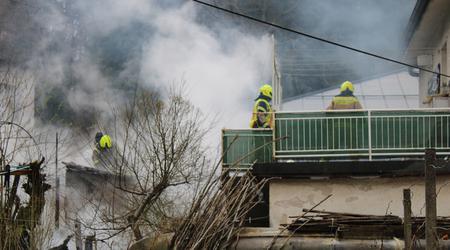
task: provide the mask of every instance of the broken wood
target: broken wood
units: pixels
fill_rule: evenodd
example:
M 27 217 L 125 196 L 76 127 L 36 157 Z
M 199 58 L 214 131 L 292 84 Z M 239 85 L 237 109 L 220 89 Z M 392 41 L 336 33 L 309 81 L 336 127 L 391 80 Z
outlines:
M 412 246 L 412 234 L 411 213 L 411 190 L 409 189 L 404 189 L 403 192 L 403 196 L 404 216 L 403 224 L 404 226 L 404 232 L 405 250 L 410 250 Z
M 378 215 L 357 214 L 355 213 L 349 213 L 337 212 L 333 212 L 322 210 L 316 210 L 304 209 L 301 211 L 305 212 L 309 212 L 307 211 L 314 213 L 322 213 L 332 215 L 346 216 L 359 217 L 373 217 Z M 292 218 L 296 218 L 296 216 L 292 216 Z
M 328 196 L 323 199 L 318 203 L 306 211 L 301 215 L 298 217 L 301 218 L 312 211 L 313 210 L 327 200 L 333 195 L 331 194 L 328 195 Z M 273 238 L 271 242 L 267 248 L 268 250 L 272 248 L 276 241 L 280 234 L 281 235 L 286 229 L 290 229 L 289 228 L 288 226 L 284 226 L 280 233 L 274 237 Z M 306 224 L 304 223 L 301 224 L 303 225 L 297 226 L 297 227 L 294 231 L 288 238 L 289 239 L 298 229 L 304 225 Z M 287 241 L 286 239 L 286 241 L 285 244 Z
M 329 212 L 315 210 L 316 213 L 310 211 L 311 215 L 306 215 L 300 218 L 296 218 L 290 224 L 281 224 L 282 229 L 286 229 L 293 233 L 311 235 L 310 234 L 332 236 L 339 238 L 378 238 L 389 239 L 393 237 L 403 238 L 405 234 L 403 221 L 400 217 L 392 215 L 380 216 L 372 216 L 355 214 L 354 216 L 349 216 L 349 213 Z M 415 231 L 415 238 L 424 238 L 424 226 L 425 217 L 411 217 L 411 231 Z M 450 234 L 450 217 L 437 217 L 437 234 L 439 238 L 446 235 Z

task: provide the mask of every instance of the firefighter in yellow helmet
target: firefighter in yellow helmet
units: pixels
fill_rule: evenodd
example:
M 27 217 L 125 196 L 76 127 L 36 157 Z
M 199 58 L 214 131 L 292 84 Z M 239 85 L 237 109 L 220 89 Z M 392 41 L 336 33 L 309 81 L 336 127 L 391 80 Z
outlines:
M 95 145 L 92 158 L 95 166 L 100 166 L 107 167 L 112 164 L 112 142 L 110 136 L 101 132 L 97 132 L 95 136 Z
M 362 107 L 358 99 L 353 95 L 354 89 L 353 85 L 350 81 L 346 81 L 341 85 L 340 90 L 340 94 L 333 97 L 331 104 L 326 108 L 329 110 L 352 109 L 362 109 Z
M 255 100 L 250 126 L 252 128 L 271 128 L 272 126 L 271 121 L 272 123 L 272 109 L 270 103 L 272 99 L 272 88 L 269 84 L 264 84 L 260 89 L 259 96 Z

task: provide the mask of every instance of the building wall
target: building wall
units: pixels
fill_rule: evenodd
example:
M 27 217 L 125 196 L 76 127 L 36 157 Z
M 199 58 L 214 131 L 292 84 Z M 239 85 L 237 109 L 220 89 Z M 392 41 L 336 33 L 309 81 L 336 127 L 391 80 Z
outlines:
M 407 188 L 411 188 L 412 194 L 412 211 L 414 216 L 424 216 L 425 192 L 423 177 L 399 177 L 397 178 L 373 178 L 353 179 L 349 178 L 333 179 L 309 180 L 311 179 L 274 180 L 270 182 L 270 227 L 278 227 L 280 223 L 286 223 L 292 221 L 288 217 L 302 214 L 302 208 L 310 209 L 331 193 L 332 195 L 329 199 L 315 209 L 330 211 L 379 215 L 392 214 L 403 217 L 403 189 Z M 450 216 L 450 210 L 450 176 L 439 176 L 437 179 L 437 188 L 438 196 L 437 205 L 438 215 L 443 215 Z
M 420 75 L 419 86 L 420 99 L 421 101 L 420 106 L 427 108 L 435 108 L 450 107 L 450 97 L 449 99 L 450 91 L 450 78 L 441 76 L 440 81 L 440 91 L 439 96 L 431 98 L 428 97 L 428 83 L 433 74 L 421 71 Z M 437 65 L 440 64 L 440 73 L 450 75 L 450 18 L 449 17 L 445 25 L 440 39 L 436 46 L 432 48 L 433 52 L 431 53 L 432 59 L 431 64 L 427 65 L 418 65 L 434 71 L 438 70 L 437 69 Z

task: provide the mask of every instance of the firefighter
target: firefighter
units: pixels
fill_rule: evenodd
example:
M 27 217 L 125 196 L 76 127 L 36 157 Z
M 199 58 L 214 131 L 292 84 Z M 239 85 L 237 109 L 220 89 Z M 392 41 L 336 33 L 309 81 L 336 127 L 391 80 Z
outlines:
M 93 160 L 95 166 L 101 166 L 106 167 L 112 163 L 111 160 L 112 152 L 112 144 L 110 136 L 101 132 L 97 132 L 95 136 L 95 144 L 93 152 L 92 160 Z
M 333 97 L 331 104 L 326 108 L 329 110 L 352 109 L 362 109 L 362 107 L 358 99 L 353 95 L 354 89 L 353 85 L 350 81 L 346 81 L 341 85 L 340 90 L 340 94 Z
M 270 103 L 272 99 L 272 88 L 269 84 L 264 84 L 260 89 L 259 96 L 255 100 L 250 126 L 252 128 L 271 128 L 272 126 L 271 122 L 272 112 L 271 104 Z

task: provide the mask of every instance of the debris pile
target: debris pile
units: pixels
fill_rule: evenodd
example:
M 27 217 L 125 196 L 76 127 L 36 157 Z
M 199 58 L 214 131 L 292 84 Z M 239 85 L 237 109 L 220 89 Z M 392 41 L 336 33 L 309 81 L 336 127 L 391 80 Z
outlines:
M 313 234 L 328 235 L 332 237 L 343 238 L 393 238 L 391 237 L 403 238 L 403 221 L 400 217 L 393 215 L 372 215 L 345 213 L 304 209 L 305 214 L 301 216 L 289 216 L 294 220 L 289 224 L 280 224 L 285 228 L 293 233 L 306 234 Z M 412 231 L 416 239 L 425 237 L 425 217 L 412 217 Z M 438 235 L 442 238 L 450 234 L 450 217 L 438 217 L 437 223 L 438 227 Z
M 172 248 L 181 249 L 225 249 L 235 243 L 238 235 L 242 228 L 246 218 L 247 213 L 255 206 L 258 201 L 258 195 L 268 180 L 258 180 L 248 172 L 242 176 L 234 176 L 230 177 L 225 173 L 221 182 L 219 179 L 209 181 L 196 198 L 192 206 L 190 211 L 175 233 L 171 243 Z

